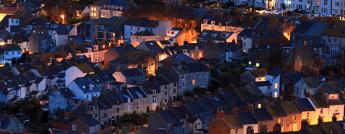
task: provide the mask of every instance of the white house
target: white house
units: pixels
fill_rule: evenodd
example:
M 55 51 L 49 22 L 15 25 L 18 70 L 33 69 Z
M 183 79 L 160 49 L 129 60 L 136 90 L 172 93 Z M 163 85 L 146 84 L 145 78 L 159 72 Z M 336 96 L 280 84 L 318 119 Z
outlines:
M 5 60 L 17 59 L 21 57 L 22 55 L 22 51 L 20 47 L 16 44 L 7 44 L 0 46 L 0 49 L 3 56 L 2 59 Z
M 91 19 L 106 18 L 110 18 L 115 16 L 120 17 L 118 16 L 123 16 L 124 12 L 128 9 L 129 5 L 131 2 L 131 0 L 103 0 L 99 1 L 89 7 L 87 7 L 83 10 L 83 14 L 86 14 L 86 12 L 90 12 L 90 17 Z
M 67 100 L 62 94 L 60 91 L 53 91 L 49 96 L 49 103 L 48 108 L 51 113 L 53 113 L 60 109 L 60 110 L 64 110 L 67 107 L 68 103 L 67 105 Z
M 253 37 L 252 39 L 253 31 L 251 29 L 247 28 L 244 29 L 244 30 L 240 32 L 238 36 L 237 36 L 239 41 L 238 42 L 238 43 L 241 47 L 243 52 L 248 53 L 249 49 L 253 48 Z
M 11 17 L 9 18 L 8 19 L 8 28 L 7 26 L 6 30 L 11 33 L 12 31 L 13 33 L 13 29 L 12 28 L 14 27 L 18 27 L 20 24 L 20 20 L 17 18 Z
M 80 63 L 82 64 L 77 64 L 69 67 L 69 68 L 65 70 L 65 81 L 66 87 L 75 79 L 80 77 L 84 77 L 85 75 L 94 73 L 94 72 L 93 68 L 89 65 L 85 63 Z
M 93 97 L 99 97 L 101 91 L 91 79 L 87 77 L 79 77 L 81 78 L 77 78 L 71 82 L 68 86 L 68 87 L 73 94 L 79 99 L 91 101 Z
M 136 34 L 144 31 L 149 32 L 155 35 L 157 39 L 162 40 L 163 40 L 166 35 L 166 32 L 172 28 L 171 22 L 169 21 L 159 21 L 143 19 L 139 19 L 135 20 L 130 20 L 124 23 L 124 38 L 126 39 L 130 39 L 133 34 Z
M 53 43 L 56 45 L 54 46 L 60 47 L 58 46 L 63 46 L 67 45 L 68 41 L 68 37 L 69 33 L 70 32 L 68 28 L 64 26 L 59 26 L 53 31 L 52 36 Z

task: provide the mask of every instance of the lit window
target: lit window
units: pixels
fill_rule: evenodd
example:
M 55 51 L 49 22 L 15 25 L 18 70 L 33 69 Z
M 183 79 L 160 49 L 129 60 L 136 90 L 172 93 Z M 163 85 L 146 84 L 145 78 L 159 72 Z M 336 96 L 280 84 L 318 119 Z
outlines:
M 195 85 L 196 81 L 197 80 L 192 80 L 192 85 Z
M 260 65 L 260 63 L 256 63 L 256 67 L 259 67 Z
M 274 98 L 277 98 L 278 96 L 278 92 L 274 92 Z
M 261 108 L 261 104 L 258 104 L 258 108 L 260 109 Z
M 278 89 L 278 83 L 275 83 L 274 86 L 275 89 Z

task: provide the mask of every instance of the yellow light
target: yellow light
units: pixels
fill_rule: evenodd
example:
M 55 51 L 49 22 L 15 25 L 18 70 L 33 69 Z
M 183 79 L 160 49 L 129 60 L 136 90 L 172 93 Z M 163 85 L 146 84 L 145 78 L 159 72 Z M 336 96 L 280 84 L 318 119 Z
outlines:
M 66 15 L 62 14 L 59 16 L 63 19 L 66 17 L 64 16 Z
M 0 13 L 0 21 L 2 21 L 2 19 L 8 14 L 2 13 Z
M 0 46 L 2 46 L 6 44 L 5 42 L 1 41 L 0 44 Z

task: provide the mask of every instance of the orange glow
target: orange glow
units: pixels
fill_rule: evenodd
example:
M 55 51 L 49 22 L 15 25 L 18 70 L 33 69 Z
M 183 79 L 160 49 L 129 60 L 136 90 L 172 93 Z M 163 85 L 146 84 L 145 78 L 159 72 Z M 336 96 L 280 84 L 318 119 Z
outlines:
M 0 44 L 0 46 L 2 46 L 6 44 L 4 41 L 1 41 Z

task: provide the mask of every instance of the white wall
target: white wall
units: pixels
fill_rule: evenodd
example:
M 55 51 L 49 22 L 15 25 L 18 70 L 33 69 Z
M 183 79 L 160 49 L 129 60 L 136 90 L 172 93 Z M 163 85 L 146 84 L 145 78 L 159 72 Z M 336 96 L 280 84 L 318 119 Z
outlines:
M 86 75 L 86 74 L 83 73 L 79 68 L 75 66 L 72 66 L 68 68 L 65 72 L 65 81 L 66 87 L 74 80 L 79 77 L 82 77 Z

